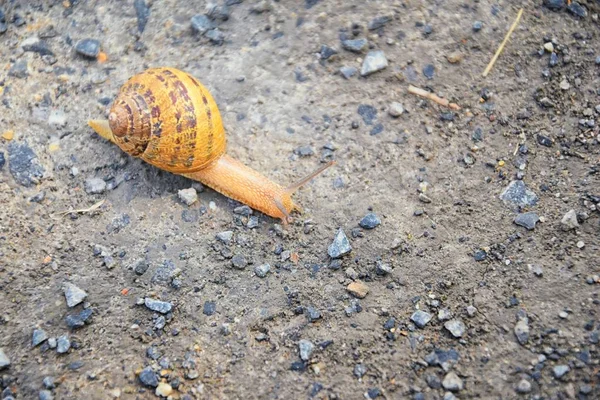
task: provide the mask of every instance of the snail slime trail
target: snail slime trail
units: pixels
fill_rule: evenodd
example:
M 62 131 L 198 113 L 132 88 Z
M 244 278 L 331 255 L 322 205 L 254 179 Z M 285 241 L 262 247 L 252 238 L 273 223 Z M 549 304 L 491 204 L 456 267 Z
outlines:
M 290 198 L 295 191 L 335 163 L 331 161 L 289 187 L 283 187 L 226 154 L 226 137 L 220 113 L 212 95 L 197 79 L 183 71 L 173 68 L 151 68 L 130 78 L 121 88 L 110 110 L 108 120 L 91 120 L 87 123 L 102 137 L 116 144 L 125 152 L 163 170 L 184 176 L 190 179 L 199 181 L 224 195 L 243 203 L 272 217 L 281 219 L 284 224 L 292 221 L 290 214 L 295 210 L 301 211 L 300 207 Z

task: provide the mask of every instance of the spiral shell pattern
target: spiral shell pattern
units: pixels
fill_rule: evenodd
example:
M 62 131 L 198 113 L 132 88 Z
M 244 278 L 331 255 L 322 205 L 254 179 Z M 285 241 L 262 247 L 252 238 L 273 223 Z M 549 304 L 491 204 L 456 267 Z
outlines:
M 188 173 L 198 171 L 205 167 L 223 154 L 226 146 L 225 134 L 219 110 L 209 91 L 196 79 L 185 72 L 172 68 L 152 68 L 130 78 L 122 87 L 110 111 L 109 122 L 115 141 L 124 151 L 157 167 L 175 173 Z

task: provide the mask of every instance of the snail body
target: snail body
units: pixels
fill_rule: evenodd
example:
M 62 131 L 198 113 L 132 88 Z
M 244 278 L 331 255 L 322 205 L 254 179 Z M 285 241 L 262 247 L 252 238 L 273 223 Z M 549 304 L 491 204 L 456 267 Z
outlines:
M 174 68 L 151 68 L 130 78 L 121 88 L 112 106 L 107 120 L 91 120 L 87 123 L 101 136 L 117 145 L 125 152 L 163 170 L 181 175 L 200 182 L 227 196 L 243 203 L 274 218 L 279 218 L 285 223 L 291 220 L 290 213 L 300 208 L 291 199 L 293 192 L 334 163 L 326 164 L 295 184 L 288 187 L 283 187 L 226 154 L 226 141 L 225 132 L 219 110 L 210 92 L 193 76 Z

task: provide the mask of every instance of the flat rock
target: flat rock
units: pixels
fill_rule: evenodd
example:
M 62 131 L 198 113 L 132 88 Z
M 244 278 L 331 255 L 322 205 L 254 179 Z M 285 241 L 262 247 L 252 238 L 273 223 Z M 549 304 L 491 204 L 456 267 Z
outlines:
M 193 204 L 198 201 L 198 196 L 196 190 L 192 187 L 184 189 L 178 191 L 178 196 L 181 201 L 185 204 L 189 206 Z
M 79 54 L 85 57 L 95 59 L 99 55 L 100 49 L 100 42 L 95 39 L 85 38 L 87 39 L 80 40 L 75 46 L 75 51 Z
M 141 383 L 146 386 L 151 387 L 157 387 L 159 383 L 157 374 L 153 371 L 151 367 L 148 366 L 141 371 L 138 377 Z
M 73 307 L 81 303 L 87 297 L 87 293 L 83 290 L 71 283 L 66 282 L 63 286 L 63 289 L 66 300 L 68 307 Z
M 353 67 L 346 66 L 342 66 L 340 69 L 340 72 L 342 76 L 346 79 L 350 79 L 353 76 L 357 74 L 358 70 L 357 68 Z
M 353 39 L 351 40 L 346 40 L 342 41 L 342 47 L 346 50 L 357 53 L 359 53 L 366 49 L 368 45 L 368 43 L 367 39 Z
M 522 207 L 526 207 L 535 205 L 538 201 L 538 196 L 532 191 L 528 188 L 522 180 L 515 180 L 510 183 L 505 189 L 500 196 L 500 199 L 504 201 L 504 202 L 513 206 Z
M 558 365 L 553 368 L 553 373 L 554 377 L 559 379 L 566 375 L 570 370 L 570 367 L 567 365 Z
M 381 224 L 381 221 L 377 215 L 373 213 L 369 213 L 364 217 L 363 218 L 359 223 L 360 226 L 365 229 L 373 229 Z
M 265 278 L 270 271 L 270 268 L 271 270 L 270 264 L 266 263 L 266 264 L 259 265 L 254 268 L 255 275 L 261 278 Z
M 310 358 L 313 352 L 315 347 L 313 343 L 308 340 L 304 339 L 300 340 L 298 345 L 299 349 L 300 358 L 304 361 L 308 361 Z
M 347 286 L 347 291 L 354 296 L 361 299 L 367 297 L 365 296 L 369 293 L 369 289 L 367 285 L 360 281 L 356 281 L 351 283 Z
M 383 51 L 381 50 L 373 50 L 368 53 L 363 62 L 361 69 L 361 76 L 365 77 L 384 69 L 388 67 L 388 61 Z
M 337 233 L 333 241 L 330 245 L 328 249 L 328 255 L 332 258 L 338 258 L 350 252 L 352 249 L 347 237 L 342 229 L 340 228 Z
M 173 307 L 171 303 L 157 300 L 150 298 L 145 298 L 144 301 L 145 306 L 149 309 L 163 314 L 166 314 L 171 311 Z
M 37 346 L 42 343 L 48 339 L 48 335 L 47 334 L 44 330 L 40 329 L 34 329 L 34 330 L 32 334 L 32 345 L 33 347 Z
M 221 232 L 216 235 L 216 239 L 227 245 L 228 245 L 231 243 L 233 236 L 233 231 L 223 231 L 225 232 Z
M 214 24 L 207 16 L 202 14 L 198 14 L 191 18 L 191 26 L 194 31 L 195 32 L 202 35 L 211 30 L 215 28 Z
M 411 316 L 411 320 L 416 326 L 420 328 L 424 328 L 431 320 L 432 319 L 432 315 L 428 313 L 421 310 L 416 310 Z
M 8 146 L 8 150 L 9 170 L 16 182 L 21 185 L 26 187 L 30 187 L 38 183 L 43 176 L 45 171 L 41 164 L 40 164 L 37 156 L 29 146 L 25 143 L 11 142 Z
M 522 213 L 517 215 L 514 220 L 514 224 L 524 227 L 529 230 L 533 230 L 534 229 L 536 224 L 539 220 L 539 215 L 535 212 L 525 212 L 527 213 Z
M 455 320 L 450 320 L 445 323 L 444 326 L 455 338 L 460 338 L 464 335 L 466 331 L 466 327 L 464 323 L 460 320 L 454 319 Z

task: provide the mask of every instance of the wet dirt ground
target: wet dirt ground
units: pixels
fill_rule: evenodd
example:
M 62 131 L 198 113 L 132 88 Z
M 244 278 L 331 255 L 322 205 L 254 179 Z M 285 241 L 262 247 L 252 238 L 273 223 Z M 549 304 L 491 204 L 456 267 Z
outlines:
M 597 3 L 567 6 L 561 1 L 245 1 L 222 3 L 118 1 L 2 1 L 6 31 L 0 34 L 0 335 L 0 381 L 3 399 L 143 399 L 170 396 L 174 399 L 324 398 L 451 399 L 531 399 L 599 398 L 599 185 L 600 47 Z M 338 163 L 293 196 L 304 209 L 288 227 L 255 211 L 250 217 L 241 205 L 209 189 L 135 159 L 97 135 L 86 125 L 89 118 L 105 118 L 120 86 L 132 75 L 157 66 L 173 66 L 194 75 L 210 90 L 220 108 L 227 134 L 228 154 L 286 186 L 332 158 Z M 524 15 L 488 77 L 481 75 L 522 6 Z M 456 111 L 408 93 L 409 84 L 426 89 L 461 106 Z M 352 251 L 333 261 L 327 252 L 340 228 L 347 235 Z M 375 50 L 383 50 L 388 66 L 361 77 L 363 61 Z M 208 13 L 218 31 L 194 32 L 190 19 Z M 178 190 L 196 188 L 199 200 L 189 206 L 180 201 Z M 372 230 L 358 224 L 370 212 L 381 222 Z M 346 50 L 352 39 L 366 39 L 369 44 L 357 52 Z M 65 296 L 64 287 L 71 287 L 75 297 Z

